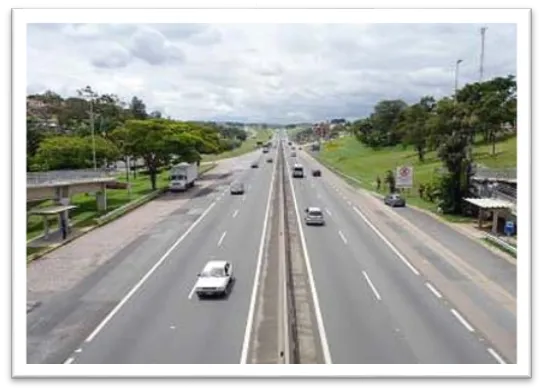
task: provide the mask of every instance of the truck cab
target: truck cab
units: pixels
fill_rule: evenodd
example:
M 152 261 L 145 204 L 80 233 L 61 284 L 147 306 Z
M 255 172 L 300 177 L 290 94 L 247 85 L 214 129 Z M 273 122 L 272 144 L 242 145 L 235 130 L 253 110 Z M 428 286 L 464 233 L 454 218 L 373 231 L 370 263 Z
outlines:
M 171 168 L 169 179 L 169 187 L 171 191 L 184 191 L 193 186 L 195 181 L 197 178 L 198 169 L 196 163 L 190 163 L 183 162 Z
M 293 168 L 293 177 L 295 178 L 300 177 L 298 178 L 302 178 L 304 177 L 304 173 L 303 166 L 299 164 L 295 164 Z

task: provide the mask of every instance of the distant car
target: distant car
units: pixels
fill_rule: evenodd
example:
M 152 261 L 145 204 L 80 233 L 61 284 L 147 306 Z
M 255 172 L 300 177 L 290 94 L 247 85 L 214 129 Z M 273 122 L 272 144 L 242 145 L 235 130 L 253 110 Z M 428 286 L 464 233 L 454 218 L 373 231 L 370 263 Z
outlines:
M 320 177 L 321 175 L 321 170 L 319 169 L 313 169 L 312 171 L 312 175 L 315 177 Z
M 273 162 L 273 158 L 271 157 L 270 156 L 267 160 L 268 163 L 272 163 Z
M 298 150 L 302 150 L 302 147 L 299 147 Z
M 310 207 L 305 209 L 305 221 L 306 225 L 323 225 L 325 224 L 324 215 L 319 207 Z
M 296 157 L 296 152 L 294 151 L 292 151 L 290 155 L 292 157 Z
M 264 154 L 268 153 L 269 152 L 268 148 L 265 148 L 262 150 Z
M 239 182 L 235 182 L 231 184 L 230 188 L 230 192 L 232 195 L 243 194 L 244 194 L 245 188 L 243 183 Z
M 386 205 L 390 205 L 392 207 L 405 207 L 406 203 L 405 199 L 402 195 L 398 194 L 389 194 L 384 198 L 384 202 Z
M 304 171 L 303 166 L 297 163 L 295 163 L 292 172 L 292 176 L 295 178 L 303 178 L 304 176 Z
M 258 168 L 259 166 L 258 162 L 254 162 L 251 164 L 251 168 Z
M 227 294 L 231 287 L 231 284 L 233 280 L 233 266 L 231 262 L 225 261 L 209 261 L 198 275 L 198 279 L 195 286 L 195 292 L 199 298 L 207 296 L 223 296 Z

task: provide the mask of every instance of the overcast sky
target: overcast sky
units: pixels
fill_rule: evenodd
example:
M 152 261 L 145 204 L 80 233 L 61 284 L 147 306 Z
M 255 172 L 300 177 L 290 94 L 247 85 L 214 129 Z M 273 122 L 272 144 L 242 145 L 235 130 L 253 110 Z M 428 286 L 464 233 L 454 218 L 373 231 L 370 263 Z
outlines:
M 110 24 L 35 24 L 28 27 L 28 93 L 38 93 L 50 89 L 66 97 L 75 95 L 77 89 L 90 84 L 97 93 L 114 93 L 128 101 L 134 94 L 143 99 L 149 110 L 159 110 L 165 115 L 184 120 L 222 120 L 291 123 L 343 117 L 351 119 L 368 116 L 377 101 L 384 99 L 402 99 L 411 103 L 426 95 L 442 96 L 451 94 L 454 86 L 454 65 L 457 59 L 463 59 L 460 69 L 460 85 L 478 80 L 480 47 L 480 25 L 460 24 L 378 24 L 355 25 L 265 24 L 256 25 L 150 24 L 146 25 Z M 486 35 L 485 78 L 516 73 L 516 25 L 490 24 Z

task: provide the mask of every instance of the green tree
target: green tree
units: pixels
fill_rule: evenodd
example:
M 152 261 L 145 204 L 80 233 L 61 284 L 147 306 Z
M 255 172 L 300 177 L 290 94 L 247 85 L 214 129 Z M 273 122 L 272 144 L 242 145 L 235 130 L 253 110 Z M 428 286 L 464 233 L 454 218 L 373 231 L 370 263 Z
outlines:
M 134 96 L 131 101 L 129 107 L 129 111 L 134 119 L 143 120 L 149 117 L 146 111 L 146 106 L 142 100 L 136 96 Z
M 403 135 L 401 131 L 398 127 L 398 123 L 400 119 L 400 115 L 407 105 L 403 100 L 382 100 L 375 106 L 373 114 L 370 116 L 373 130 L 377 134 L 376 138 L 379 146 L 392 146 L 398 144 L 403 139 Z
M 408 107 L 402 112 L 400 121 L 398 126 L 404 134 L 404 143 L 412 145 L 418 153 L 419 161 L 423 162 L 427 148 L 428 130 L 428 120 L 436 104 L 433 97 L 423 97 L 418 103 Z

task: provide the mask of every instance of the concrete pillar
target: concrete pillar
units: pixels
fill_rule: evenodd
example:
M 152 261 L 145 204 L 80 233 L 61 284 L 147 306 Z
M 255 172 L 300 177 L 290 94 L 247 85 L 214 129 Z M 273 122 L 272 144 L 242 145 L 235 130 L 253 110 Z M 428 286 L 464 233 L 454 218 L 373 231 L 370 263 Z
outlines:
M 103 211 L 107 209 L 107 204 L 106 185 L 104 184 L 101 185 L 101 189 L 98 193 L 97 191 L 96 194 L 97 207 L 99 211 Z
M 499 211 L 497 210 L 492 210 L 493 218 L 492 229 L 492 233 L 497 234 L 498 223 Z
M 481 229 L 482 229 L 483 217 L 483 211 L 484 213 L 483 209 L 479 208 L 478 219 L 478 228 Z

